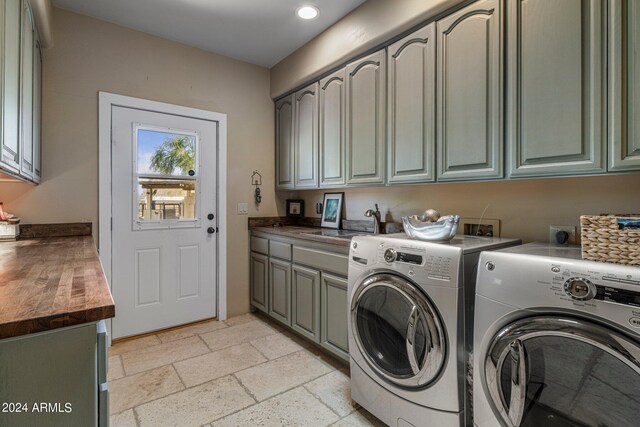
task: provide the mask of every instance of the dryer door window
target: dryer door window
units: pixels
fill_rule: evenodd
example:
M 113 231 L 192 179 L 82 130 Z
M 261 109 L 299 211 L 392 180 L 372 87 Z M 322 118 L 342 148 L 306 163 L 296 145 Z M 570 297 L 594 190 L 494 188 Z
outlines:
M 427 297 L 412 283 L 395 275 L 386 273 L 371 276 L 362 283 L 353 299 L 352 310 L 352 319 L 353 333 L 360 350 L 370 367 L 387 381 L 406 387 L 424 387 L 434 380 L 444 364 L 445 340 L 441 321 Z
M 640 343 L 602 326 L 579 319 L 556 317 L 533 317 L 513 323 L 496 334 L 485 363 L 485 372 L 487 384 L 495 410 L 507 426 L 637 426 L 640 419 Z

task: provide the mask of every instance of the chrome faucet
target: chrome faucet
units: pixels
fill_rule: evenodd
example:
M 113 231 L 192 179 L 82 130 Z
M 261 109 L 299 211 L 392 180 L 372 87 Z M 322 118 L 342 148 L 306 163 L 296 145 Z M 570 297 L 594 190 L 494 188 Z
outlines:
M 375 204 L 375 212 L 371 209 L 367 210 L 364 214 L 365 217 L 373 217 L 374 223 L 374 234 L 376 235 L 380 234 L 380 228 L 381 214 L 378 207 L 378 204 Z

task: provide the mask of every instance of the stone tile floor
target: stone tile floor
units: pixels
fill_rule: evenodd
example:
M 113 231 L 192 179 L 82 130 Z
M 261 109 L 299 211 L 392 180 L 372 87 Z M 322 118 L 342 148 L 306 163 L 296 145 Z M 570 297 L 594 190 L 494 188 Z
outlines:
M 380 422 L 350 399 L 348 367 L 309 343 L 260 316 L 248 314 L 222 321 L 211 321 L 142 337 L 114 344 L 109 351 L 110 423 L 112 427 L 141 426 L 383 426 Z

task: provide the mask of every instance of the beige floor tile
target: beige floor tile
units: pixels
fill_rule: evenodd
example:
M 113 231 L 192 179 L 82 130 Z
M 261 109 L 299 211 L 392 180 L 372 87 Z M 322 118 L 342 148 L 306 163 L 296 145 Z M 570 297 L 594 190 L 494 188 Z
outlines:
M 335 414 L 303 388 L 299 387 L 286 393 L 279 395 L 212 423 L 213 427 L 259 426 L 266 427 L 291 426 L 328 426 L 339 418 Z
M 245 323 L 260 319 L 255 314 L 251 313 L 247 313 L 242 315 L 231 317 L 224 321 L 228 326 L 236 326 Z
M 132 351 L 138 350 L 150 347 L 162 343 L 156 335 L 144 336 L 146 337 L 137 338 L 121 342 L 114 344 L 109 348 L 109 355 L 117 355 Z
M 289 354 L 302 350 L 304 348 L 288 337 L 282 334 L 274 334 L 251 341 L 250 343 L 269 359 L 274 359 Z
M 137 425 L 134 414 L 133 409 L 130 409 L 126 411 L 115 415 L 110 416 L 109 423 L 109 427 L 137 427 Z
M 187 387 L 189 387 L 231 374 L 267 361 L 254 347 L 247 343 L 231 347 L 179 362 L 175 363 L 174 365 L 178 373 Z
M 238 372 L 235 375 L 252 394 L 260 401 L 316 378 L 331 371 L 330 368 L 305 350 L 302 351 Z
M 239 344 L 245 343 L 265 336 L 277 333 L 278 332 L 260 320 L 253 321 L 204 334 L 201 337 L 213 351 Z
M 121 359 L 119 355 L 109 356 L 108 361 L 108 381 L 115 380 L 121 378 L 125 375 Z
M 356 410 L 356 403 L 351 398 L 350 378 L 339 371 L 334 371 L 304 385 L 310 392 L 342 417 L 347 415 Z
M 227 376 L 206 383 L 140 406 L 135 409 L 141 426 L 177 426 L 184 427 L 201 425 L 252 405 L 255 401 L 232 376 Z
M 130 375 L 150 369 L 200 355 L 210 352 L 207 346 L 196 336 L 174 341 L 153 346 L 145 349 L 129 352 L 122 354 L 123 366 L 126 374 Z
M 194 325 L 187 326 L 165 332 L 159 333 L 157 335 L 162 342 L 168 342 L 180 339 L 221 329 L 228 327 L 224 322 L 214 320 Z
M 361 409 L 340 420 L 336 423 L 331 426 L 333 427 L 386 427 L 385 424 L 363 409 Z
M 162 397 L 185 388 L 172 365 L 168 365 L 162 367 L 113 381 L 109 383 L 110 393 L 110 413 L 115 414 L 149 401 Z

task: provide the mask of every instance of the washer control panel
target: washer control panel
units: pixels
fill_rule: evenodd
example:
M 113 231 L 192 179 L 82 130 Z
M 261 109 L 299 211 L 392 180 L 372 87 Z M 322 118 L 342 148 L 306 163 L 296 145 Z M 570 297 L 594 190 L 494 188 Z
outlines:
M 389 266 L 392 265 L 399 268 L 410 268 L 409 275 L 415 271 L 409 267 L 421 267 L 421 270 L 426 273 L 427 278 L 450 281 L 452 277 L 452 268 L 455 268 L 453 259 L 449 256 L 436 253 L 432 253 L 421 248 L 389 246 L 384 244 L 379 246 L 378 251 L 378 256 L 379 262 L 382 262 Z
M 573 277 L 565 281 L 564 285 L 564 289 L 567 294 L 574 299 L 582 301 L 592 300 L 596 295 L 596 286 L 587 279 L 580 277 Z

